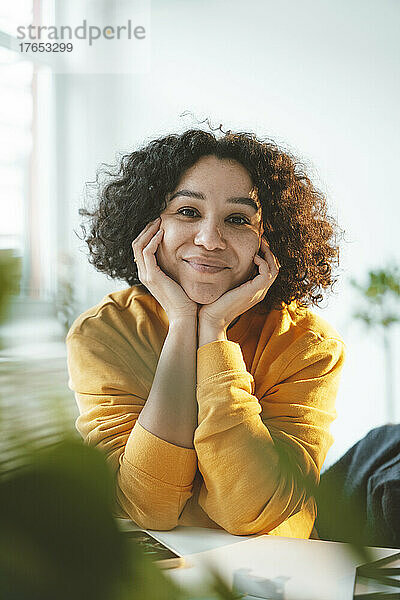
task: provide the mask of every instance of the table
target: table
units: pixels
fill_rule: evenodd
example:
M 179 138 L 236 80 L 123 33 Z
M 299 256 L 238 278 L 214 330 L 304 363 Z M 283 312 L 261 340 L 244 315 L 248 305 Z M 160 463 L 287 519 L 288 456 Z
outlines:
M 176 583 L 192 592 L 201 593 L 210 592 L 210 569 L 214 567 L 225 580 L 229 586 L 248 593 L 250 599 L 267 598 L 291 600 L 352 600 L 356 567 L 364 562 L 352 554 L 347 544 L 317 540 L 306 540 L 265 535 L 253 536 L 233 536 L 222 530 L 191 527 L 178 527 L 170 531 L 149 531 L 154 537 L 170 546 L 179 554 L 185 557 L 186 567 L 165 571 L 166 575 Z M 399 550 L 384 548 L 370 548 L 373 559 L 389 556 Z M 136 527 L 128 522 L 123 527 Z

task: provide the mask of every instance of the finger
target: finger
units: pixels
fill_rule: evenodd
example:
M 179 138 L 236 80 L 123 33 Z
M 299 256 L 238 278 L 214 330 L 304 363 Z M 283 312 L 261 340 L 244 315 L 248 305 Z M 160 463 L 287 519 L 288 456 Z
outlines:
M 160 220 L 156 219 L 158 220 L 149 223 L 139 236 L 132 242 L 132 248 L 134 256 L 134 262 L 138 264 L 142 258 L 143 249 L 149 242 L 155 234 L 157 228 L 160 224 Z
M 256 254 L 254 261 L 259 269 L 259 276 L 267 282 L 270 283 L 270 281 L 275 279 L 278 273 L 278 269 L 274 265 L 271 267 L 272 260 L 270 256 L 267 262 L 267 256 L 264 258 Z
M 260 277 L 269 279 L 271 275 L 271 270 L 269 265 L 265 258 L 263 258 L 259 255 L 258 254 L 254 256 L 254 261 L 258 267 L 259 271 L 258 277 L 259 276 Z
M 281 265 L 280 265 L 279 261 L 275 255 L 273 253 L 268 244 L 268 251 L 270 255 L 271 256 L 275 267 L 279 270 Z
M 154 230 L 160 225 L 161 220 L 160 216 L 158 218 L 148 223 L 146 226 L 133 241 L 132 244 L 138 245 L 143 243 L 144 238 L 148 239 L 152 236 L 150 234 L 151 230 L 154 234 Z
M 259 273 L 252 281 L 253 285 L 256 286 L 257 298 L 258 302 L 264 299 L 269 289 L 274 282 L 276 278 L 278 271 L 276 271 L 276 274 L 271 272 L 271 270 L 267 262 L 260 256 L 256 255 L 255 258 L 255 262 L 259 269 Z
M 278 272 L 280 267 L 279 262 L 272 252 L 267 241 L 263 237 L 261 247 L 263 248 L 264 252 L 264 261 L 265 259 L 270 268 L 272 273 Z
M 261 252 L 261 258 L 266 264 L 271 272 L 273 271 L 273 262 L 271 256 L 271 251 L 270 251 L 268 242 L 263 237 L 261 240 L 261 244 L 260 248 Z
M 159 216 L 158 218 L 150 222 L 146 226 L 140 233 L 132 242 L 132 247 L 143 248 L 148 242 L 154 234 L 156 228 L 160 225 L 161 219 Z
M 158 266 L 155 254 L 162 239 L 164 231 L 160 229 L 156 233 L 149 242 L 143 250 L 142 254 L 145 268 L 147 273 L 147 277 L 151 276 L 151 272 L 155 270 L 160 270 L 160 267 Z

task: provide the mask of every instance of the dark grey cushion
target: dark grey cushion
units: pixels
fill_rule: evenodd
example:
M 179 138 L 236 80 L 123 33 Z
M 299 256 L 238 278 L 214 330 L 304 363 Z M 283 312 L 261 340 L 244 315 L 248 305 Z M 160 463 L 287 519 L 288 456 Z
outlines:
M 321 539 L 359 543 L 365 545 L 400 547 L 400 424 L 390 424 L 371 430 L 363 439 L 358 442 L 336 463 L 322 475 L 317 497 L 318 510 L 316 528 Z

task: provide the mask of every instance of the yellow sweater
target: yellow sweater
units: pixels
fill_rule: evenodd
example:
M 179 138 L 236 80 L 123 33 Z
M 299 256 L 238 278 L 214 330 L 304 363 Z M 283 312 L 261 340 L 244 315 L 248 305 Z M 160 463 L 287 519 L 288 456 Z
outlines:
M 315 518 L 315 502 L 306 492 L 305 482 L 318 482 L 320 470 L 333 439 L 328 429 L 336 414 L 334 407 L 344 355 L 344 345 L 338 333 L 324 320 L 307 310 L 298 311 L 294 302 L 266 315 L 259 314 L 255 307 L 244 314 L 227 333 L 228 341 L 216 341 L 200 347 L 197 352 L 197 378 L 198 424 L 194 438 L 194 449 L 183 448 L 160 439 L 143 428 L 137 420 L 151 388 L 158 360 L 168 329 L 168 321 L 165 311 L 141 285 L 107 295 L 101 303 L 82 314 L 73 324 L 67 337 L 70 388 L 74 390 L 80 413 L 75 425 L 86 442 L 103 450 L 115 475 L 115 515 L 131 519 L 143 528 L 160 530 L 182 525 L 221 528 L 238 535 L 265 533 L 290 537 L 309 538 Z

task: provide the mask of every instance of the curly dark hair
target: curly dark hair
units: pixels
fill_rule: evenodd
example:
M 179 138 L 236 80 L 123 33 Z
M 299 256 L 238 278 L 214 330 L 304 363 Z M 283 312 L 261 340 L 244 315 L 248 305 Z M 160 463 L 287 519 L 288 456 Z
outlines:
M 333 278 L 332 268 L 339 265 L 338 235 L 341 231 L 335 220 L 327 214 L 327 204 L 324 194 L 313 185 L 303 164 L 289 152 L 282 149 L 271 139 L 258 139 L 254 133 L 228 131 L 219 133 L 190 128 L 183 133 L 164 136 L 152 141 L 140 149 L 121 157 L 114 173 L 108 170 L 98 171 L 95 183 L 97 187 L 96 205 L 93 210 L 81 209 L 80 213 L 90 221 L 82 225 L 83 235 L 90 251 L 89 262 L 112 278 L 124 280 L 130 285 L 140 284 L 131 246 L 132 241 L 148 223 L 158 217 L 165 207 L 167 194 L 175 190 L 183 173 L 203 156 L 214 155 L 219 158 L 234 159 L 247 169 L 258 192 L 266 238 L 273 253 L 278 259 L 281 266 L 278 276 L 269 290 L 260 308 L 268 311 L 296 300 L 298 308 L 319 304 L 323 298 L 322 292 L 332 287 L 338 278 Z M 106 175 L 105 182 L 99 183 L 99 175 Z

